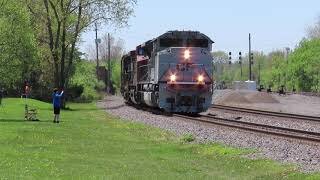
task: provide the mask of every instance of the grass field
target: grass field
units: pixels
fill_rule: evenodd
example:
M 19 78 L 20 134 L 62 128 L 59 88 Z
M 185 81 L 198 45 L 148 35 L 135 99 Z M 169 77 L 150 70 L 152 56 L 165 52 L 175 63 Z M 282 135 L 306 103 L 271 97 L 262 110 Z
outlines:
M 249 151 L 230 148 L 215 144 L 197 144 L 183 143 L 181 138 L 161 130 L 138 124 L 121 121 L 96 108 L 95 104 L 70 104 L 71 111 L 62 111 L 62 123 L 58 124 L 52 123 L 51 105 L 37 101 L 29 100 L 29 104 L 39 109 L 40 122 L 23 122 L 24 101 L 20 99 L 4 99 L 4 106 L 0 108 L 0 179 L 120 179 L 307 179 L 320 179 L 320 174 L 307 175 L 299 173 L 291 166 L 284 166 L 268 160 L 251 160 L 240 157 Z

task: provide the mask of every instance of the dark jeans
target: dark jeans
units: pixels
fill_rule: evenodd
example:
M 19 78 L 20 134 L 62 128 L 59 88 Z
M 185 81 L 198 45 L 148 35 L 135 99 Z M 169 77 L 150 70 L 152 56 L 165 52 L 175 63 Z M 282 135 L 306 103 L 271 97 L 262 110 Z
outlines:
M 55 115 L 59 115 L 60 113 L 60 107 L 54 107 L 54 113 Z

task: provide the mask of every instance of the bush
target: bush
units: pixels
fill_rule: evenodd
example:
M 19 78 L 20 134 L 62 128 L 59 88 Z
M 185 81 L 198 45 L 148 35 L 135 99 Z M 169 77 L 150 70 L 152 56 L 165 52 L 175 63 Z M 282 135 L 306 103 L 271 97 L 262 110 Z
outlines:
M 68 93 L 71 98 L 71 99 L 75 99 L 80 97 L 84 91 L 84 87 L 80 85 L 73 85 L 72 87 L 68 88 Z
M 92 102 L 93 100 L 97 100 L 102 98 L 102 95 L 101 95 L 96 91 L 94 89 L 86 88 L 79 98 L 75 99 L 78 102 Z
M 181 138 L 182 142 L 187 143 L 192 142 L 196 139 L 195 138 L 192 134 L 185 134 L 182 138 L 182 140 Z
M 112 79 L 113 85 L 115 88 L 117 92 L 120 88 L 121 78 L 121 60 L 117 59 L 115 60 L 113 60 L 112 63 Z
M 102 81 L 98 81 L 96 85 L 95 84 L 95 88 L 98 92 L 105 91 L 106 87 L 106 84 Z
M 102 82 L 97 80 L 96 73 L 95 64 L 92 64 L 94 63 L 87 61 L 83 60 L 79 62 L 78 62 L 75 67 L 75 72 L 73 76 L 70 81 L 71 87 L 77 87 L 76 89 L 80 90 L 76 92 L 78 92 L 82 91 L 80 96 L 71 100 L 78 102 L 91 102 L 95 100 L 101 99 L 103 97 L 96 91 L 101 89 L 105 89 L 105 84 Z

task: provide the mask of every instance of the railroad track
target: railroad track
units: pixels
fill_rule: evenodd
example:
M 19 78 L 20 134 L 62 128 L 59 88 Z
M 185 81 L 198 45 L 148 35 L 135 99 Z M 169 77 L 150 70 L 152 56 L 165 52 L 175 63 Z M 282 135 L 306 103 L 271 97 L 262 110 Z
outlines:
M 255 109 L 242 108 L 238 107 L 228 106 L 218 105 L 214 105 L 210 108 L 212 109 L 216 109 L 232 111 L 244 113 L 247 113 L 261 115 L 275 117 L 279 117 L 286 118 L 303 120 L 308 121 L 320 122 L 320 117 L 304 115 L 294 114 L 288 113 L 284 113 L 272 111 L 259 110 Z
M 269 135 L 273 135 L 281 137 L 307 141 L 313 142 L 320 143 L 320 133 L 300 130 L 268 125 L 241 121 L 236 120 L 217 117 L 213 115 L 202 115 L 198 117 L 192 117 L 183 115 L 175 114 L 174 115 L 174 116 L 186 119 L 202 122 L 216 125 L 239 129 L 254 132 L 261 133 Z

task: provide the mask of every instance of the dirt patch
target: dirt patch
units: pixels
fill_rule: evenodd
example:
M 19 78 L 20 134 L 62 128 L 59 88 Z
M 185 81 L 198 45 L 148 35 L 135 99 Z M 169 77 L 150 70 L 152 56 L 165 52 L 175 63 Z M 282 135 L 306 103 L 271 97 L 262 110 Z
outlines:
M 279 103 L 279 101 L 272 97 L 273 96 L 265 92 L 253 92 L 255 93 L 251 93 L 247 95 L 246 96 L 246 97 L 250 102 L 255 103 Z
M 279 103 L 279 101 L 274 98 L 270 94 L 263 92 L 242 91 L 235 91 L 227 94 L 226 93 L 224 97 L 218 99 L 216 102 L 216 103 L 221 104 L 229 104 L 233 103 L 240 104 L 262 103 Z
M 217 102 L 218 104 L 222 104 L 239 103 L 250 103 L 250 101 L 241 93 L 237 91 L 233 92 L 232 92 L 228 94 L 224 97 L 218 100 Z
M 258 94 L 262 92 L 244 91 L 238 91 L 232 90 L 226 89 L 228 90 L 215 90 L 213 97 L 213 104 L 220 104 L 224 105 L 237 106 L 247 108 L 259 109 L 263 110 L 281 112 L 291 113 L 298 114 L 316 116 L 320 116 L 320 109 L 319 111 L 320 103 L 320 97 L 307 96 L 296 94 L 281 96 L 277 94 Z M 232 96 L 244 96 L 242 97 L 237 97 L 232 100 Z M 238 92 L 235 94 L 233 93 Z

